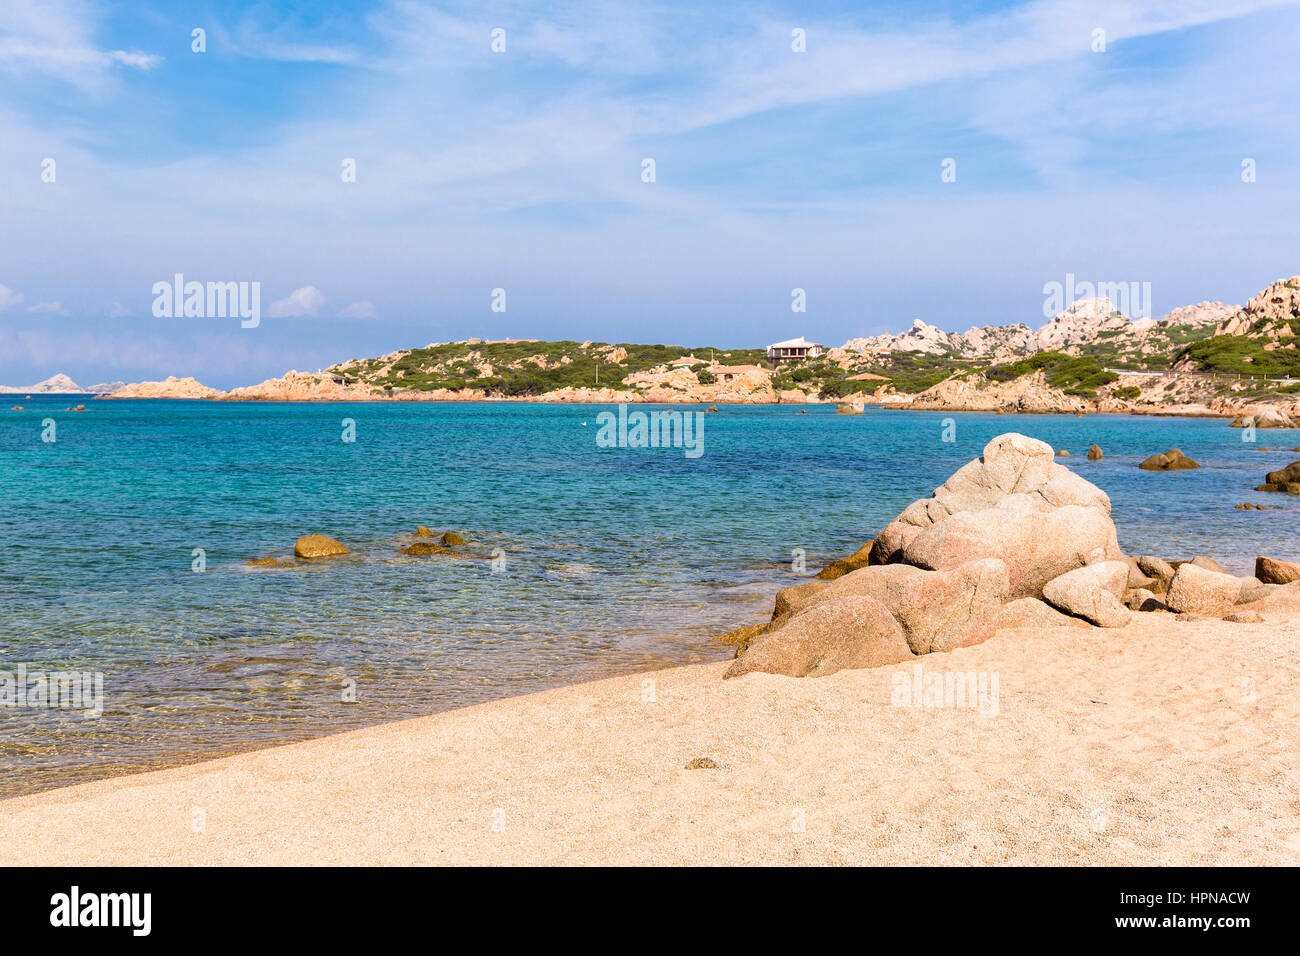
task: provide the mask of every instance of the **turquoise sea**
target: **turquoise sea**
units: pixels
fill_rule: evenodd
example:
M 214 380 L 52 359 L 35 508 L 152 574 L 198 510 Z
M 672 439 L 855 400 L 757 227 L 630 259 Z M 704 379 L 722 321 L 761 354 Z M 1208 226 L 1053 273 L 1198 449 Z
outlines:
M 680 448 L 598 448 L 596 416 L 608 406 L 489 403 L 276 404 L 101 400 L 11 395 L 0 415 L 0 672 L 26 667 L 102 672 L 105 708 L 99 718 L 29 707 L 0 708 L 0 793 L 18 793 L 269 745 L 628 671 L 729 656 L 710 637 L 765 617 L 776 589 L 799 580 L 791 560 L 805 552 L 808 573 L 857 548 L 913 499 L 925 496 L 997 434 L 1017 430 L 1073 452 L 1060 461 L 1109 492 L 1124 550 L 1176 558 L 1208 553 L 1234 572 L 1249 572 L 1255 555 L 1300 556 L 1300 498 L 1253 492 L 1265 473 L 1299 458 L 1300 432 L 1260 432 L 1252 445 L 1222 420 L 955 414 L 956 441 L 943 442 L 943 413 L 870 410 L 864 416 L 836 416 L 833 408 L 727 407 L 704 417 L 703 455 L 689 459 Z M 290 555 L 295 538 L 312 531 L 339 537 L 354 553 L 295 568 L 247 567 L 251 556 Z M 471 557 L 412 558 L 397 553 L 417 525 L 464 533 Z M 1176 446 L 1205 465 L 1198 471 L 1147 474 L 1135 466 L 1144 456 Z M 1100 463 L 1083 458 L 1092 441 L 1107 452 Z M 56 421 L 57 441 L 41 441 L 46 418 Z M 1238 502 L 1262 502 L 1277 510 L 1238 511 Z M 355 442 L 343 442 L 344 419 L 355 420 Z

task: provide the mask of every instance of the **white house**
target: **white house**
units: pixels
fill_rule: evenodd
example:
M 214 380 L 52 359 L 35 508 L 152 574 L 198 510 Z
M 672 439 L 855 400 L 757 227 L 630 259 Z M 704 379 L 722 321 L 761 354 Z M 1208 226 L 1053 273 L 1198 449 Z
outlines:
M 824 347 L 820 344 L 807 341 L 802 337 L 769 345 L 767 349 L 767 358 L 774 364 L 801 361 L 819 356 L 824 352 Z

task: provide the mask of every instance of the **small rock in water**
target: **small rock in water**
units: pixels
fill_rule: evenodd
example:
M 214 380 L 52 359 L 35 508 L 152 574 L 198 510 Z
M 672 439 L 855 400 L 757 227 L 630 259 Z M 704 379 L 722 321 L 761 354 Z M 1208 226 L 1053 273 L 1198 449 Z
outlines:
M 720 766 L 712 758 L 706 757 L 698 757 L 693 759 L 685 765 L 685 769 L 691 770 L 696 769 L 716 769 Z
M 435 536 L 434 532 L 429 528 L 425 526 L 418 526 L 414 534 L 418 537 L 431 538 Z
M 1092 461 L 1103 459 L 1103 450 L 1095 443 L 1090 446 L 1087 454 L 1087 458 Z
M 1139 464 L 1139 468 L 1145 470 L 1155 470 L 1166 471 L 1196 469 L 1201 467 L 1198 462 L 1185 456 L 1179 449 L 1175 448 L 1164 453 L 1151 456 Z
M 421 542 L 415 542 L 406 548 L 401 549 L 400 553 L 407 554 L 413 556 L 429 556 L 437 554 L 443 554 L 452 553 L 449 549 L 432 542 L 419 541 Z
M 1068 457 L 1072 454 L 1067 450 L 1062 449 L 1056 452 L 1056 456 L 1061 457 Z
M 294 552 L 297 557 L 306 558 L 316 558 L 348 554 L 348 549 L 342 543 L 328 536 L 319 534 L 312 534 L 298 538 L 295 544 Z
M 246 566 L 265 567 L 295 567 L 294 562 L 273 557 L 252 558 L 246 562 Z
M 442 535 L 440 541 L 443 546 L 461 546 L 466 544 L 466 539 L 459 534 L 453 531 L 448 531 Z

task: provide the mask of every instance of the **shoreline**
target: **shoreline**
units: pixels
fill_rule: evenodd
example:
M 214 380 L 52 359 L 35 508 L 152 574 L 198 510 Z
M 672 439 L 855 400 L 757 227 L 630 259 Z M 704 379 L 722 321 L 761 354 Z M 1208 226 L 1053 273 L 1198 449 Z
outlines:
M 1300 591 L 1250 625 L 1204 620 L 1175 623 L 1171 614 L 1145 614 L 1124 629 L 1026 628 L 1001 630 L 981 644 L 907 663 L 801 679 L 757 673 L 723 681 L 727 662 L 687 665 L 603 679 L 158 771 L 119 777 L 0 800 L 0 861 L 6 865 L 377 864 L 735 863 L 1245 865 L 1300 863 L 1300 828 L 1291 801 L 1300 779 L 1300 758 L 1291 746 L 1300 693 Z M 919 667 L 930 673 L 971 672 L 998 675 L 998 712 L 897 705 L 896 694 Z M 717 769 L 685 769 L 699 756 L 715 760 Z M 32 833 L 43 834 L 39 861 L 29 852 Z
M 822 408 L 835 408 L 846 403 L 839 401 L 821 401 L 791 402 L 729 401 L 722 399 L 677 402 L 655 401 L 631 396 L 624 402 L 602 400 L 546 399 L 538 396 L 489 398 L 477 397 L 457 399 L 444 397 L 424 398 L 406 396 L 351 398 L 205 398 L 201 397 L 133 396 L 94 395 L 90 393 L 66 393 L 66 397 L 89 397 L 93 400 L 131 401 L 222 402 L 259 405 L 396 404 L 476 404 L 597 405 L 658 405 L 687 408 L 696 406 Z M 1122 417 L 1153 417 L 1232 420 L 1241 416 L 1238 411 L 1196 410 L 1181 411 L 1152 408 L 1078 412 L 1071 409 L 1016 409 L 922 406 L 900 403 L 878 404 L 866 403 L 864 412 L 880 411 L 935 412 L 962 414 L 1092 417 L 1100 415 Z M 1269 431 L 1287 431 L 1284 427 L 1258 426 Z

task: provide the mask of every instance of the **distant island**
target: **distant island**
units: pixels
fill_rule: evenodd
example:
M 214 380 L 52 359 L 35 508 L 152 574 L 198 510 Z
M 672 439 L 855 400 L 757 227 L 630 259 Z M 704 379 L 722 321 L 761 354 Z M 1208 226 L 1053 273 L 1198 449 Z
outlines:
M 852 411 L 870 405 L 902 408 L 1039 413 L 1110 413 L 1245 416 L 1259 426 L 1287 426 L 1300 422 L 1300 275 L 1276 281 L 1241 307 L 1212 301 L 1178 308 L 1159 319 L 1131 320 L 1105 297 L 1077 300 L 1036 330 L 1024 324 L 978 327 L 952 334 L 918 320 L 903 334 L 856 338 L 834 348 L 797 338 L 762 349 L 563 341 L 469 339 L 345 361 L 313 373 L 292 371 L 259 384 L 218 392 L 189 377 L 86 390 L 117 398 L 173 398 L 241 401 L 461 401 L 508 400 L 589 403 L 843 403 Z M 63 391 L 46 387 L 64 375 L 36 387 L 4 391 Z

